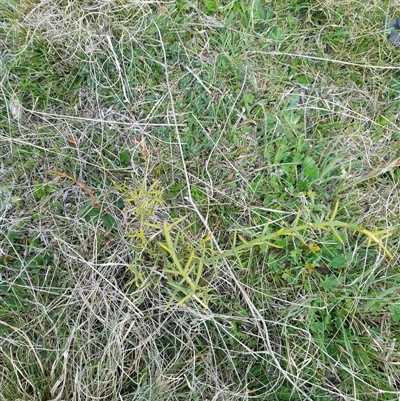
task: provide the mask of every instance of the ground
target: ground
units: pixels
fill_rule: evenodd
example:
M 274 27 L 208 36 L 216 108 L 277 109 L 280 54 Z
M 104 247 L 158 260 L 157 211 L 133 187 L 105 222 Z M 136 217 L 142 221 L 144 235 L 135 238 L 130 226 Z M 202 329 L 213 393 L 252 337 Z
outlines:
M 399 192 L 400 105 L 399 50 L 388 41 L 385 23 L 398 17 L 396 1 L 304 0 L 273 1 L 255 0 L 144 1 L 120 0 L 3 0 L 0 10 L 0 400 L 66 401 L 71 400 L 274 400 L 279 401 L 398 400 L 400 395 L 400 354 L 397 343 L 400 333 L 400 281 L 398 240 L 400 211 Z

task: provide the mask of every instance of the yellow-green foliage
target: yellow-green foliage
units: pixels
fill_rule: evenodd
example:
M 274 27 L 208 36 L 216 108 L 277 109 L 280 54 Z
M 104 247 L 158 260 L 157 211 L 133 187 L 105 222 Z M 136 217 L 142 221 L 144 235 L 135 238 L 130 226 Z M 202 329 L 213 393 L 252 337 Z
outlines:
M 207 309 L 212 289 L 208 284 L 223 259 L 234 257 L 240 258 L 240 254 L 259 246 L 281 247 L 274 243 L 275 238 L 286 236 L 292 236 L 298 238 L 303 244 L 307 245 L 307 241 L 301 232 L 308 231 L 320 232 L 325 231 L 334 235 L 341 244 L 342 240 L 337 229 L 344 229 L 359 233 L 367 237 L 367 246 L 375 243 L 391 258 L 393 257 L 382 241 L 393 233 L 391 229 L 377 230 L 370 231 L 360 226 L 345 222 L 335 220 L 338 209 L 337 202 L 329 219 L 313 222 L 300 222 L 300 212 L 290 227 L 282 228 L 271 233 L 267 224 L 262 232 L 254 239 L 247 241 L 239 236 L 241 244 L 236 245 L 236 235 L 233 240 L 231 248 L 220 252 L 214 250 L 212 234 L 202 238 L 193 234 L 192 223 L 181 227 L 182 223 L 186 220 L 186 216 L 171 222 L 166 221 L 158 222 L 154 216 L 155 208 L 165 206 L 161 190 L 156 182 L 149 187 L 144 183 L 136 189 L 127 189 L 125 185 L 116 187 L 125 194 L 126 210 L 139 218 L 133 221 L 127 236 L 135 240 L 135 253 L 141 255 L 145 254 L 147 259 L 152 261 L 152 267 L 157 269 L 157 275 L 152 275 L 153 269 L 146 269 L 141 261 L 140 257 L 135 257 L 135 262 L 130 265 L 130 269 L 133 274 L 132 282 L 141 287 L 150 283 L 155 286 L 162 284 L 171 296 L 167 306 L 180 305 L 192 299 Z
M 301 234 L 301 232 L 309 230 L 316 230 L 325 231 L 333 233 L 339 242 L 343 242 L 337 230 L 338 228 L 342 228 L 350 230 L 354 232 L 358 232 L 367 237 L 367 245 L 369 246 L 373 243 L 378 244 L 388 257 L 392 259 L 392 255 L 383 243 L 382 240 L 390 236 L 393 230 L 393 229 L 376 230 L 370 231 L 362 227 L 353 224 L 335 220 L 336 215 L 338 208 L 338 204 L 337 202 L 330 218 L 327 220 L 319 222 L 308 222 L 304 224 L 299 224 L 299 220 L 300 214 L 298 214 L 296 219 L 292 226 L 287 228 L 282 228 L 272 233 L 265 234 L 268 224 L 260 236 L 250 241 L 246 241 L 241 238 L 242 244 L 234 247 L 230 250 L 226 251 L 219 255 L 221 257 L 226 257 L 239 254 L 241 252 L 246 251 L 255 246 L 264 245 L 280 248 L 280 247 L 270 241 L 280 236 L 294 236 L 300 239 L 303 244 L 306 244 L 306 240 Z
M 184 217 L 169 225 L 165 220 L 162 229 L 162 233 L 164 237 L 164 242 L 158 241 L 157 244 L 166 254 L 165 262 L 163 270 L 168 279 L 168 284 L 175 290 L 168 305 L 169 306 L 176 301 L 178 305 L 183 303 L 191 297 L 207 309 L 207 293 L 212 289 L 202 286 L 203 271 L 207 264 L 208 257 L 212 251 L 212 240 L 210 236 L 207 236 L 194 243 L 186 236 L 185 232 L 179 232 L 173 237 L 172 232 L 173 228 L 179 225 L 185 218 Z M 190 227 L 190 225 L 185 228 L 186 232 Z

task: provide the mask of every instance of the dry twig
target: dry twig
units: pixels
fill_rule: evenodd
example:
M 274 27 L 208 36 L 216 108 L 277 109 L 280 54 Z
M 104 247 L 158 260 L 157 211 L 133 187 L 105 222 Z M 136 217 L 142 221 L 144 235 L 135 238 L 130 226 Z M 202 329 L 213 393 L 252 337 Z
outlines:
M 90 189 L 83 182 L 79 181 L 75 178 L 68 175 L 66 173 L 60 172 L 55 169 L 53 170 L 46 170 L 46 173 L 54 175 L 59 177 L 68 179 L 80 187 L 82 191 L 86 192 L 89 196 L 91 200 L 92 204 L 93 207 L 96 208 L 100 209 L 102 207 L 101 206 L 97 201 L 94 195 Z

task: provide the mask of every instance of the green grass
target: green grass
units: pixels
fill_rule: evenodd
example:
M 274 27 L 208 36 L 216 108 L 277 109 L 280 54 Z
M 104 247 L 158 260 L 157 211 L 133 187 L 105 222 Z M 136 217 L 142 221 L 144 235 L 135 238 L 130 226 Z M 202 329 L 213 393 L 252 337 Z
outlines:
M 6 0 L 0 5 L 0 93 L 0 398 L 6 400 L 191 400 L 358 400 L 397 400 L 400 392 L 397 340 L 400 335 L 400 284 L 398 243 L 400 208 L 398 187 L 399 171 L 393 164 L 381 171 L 382 164 L 397 160 L 400 143 L 398 50 L 387 41 L 383 23 L 398 16 L 391 2 L 325 1 L 226 1 L 222 0 L 133 2 L 125 0 L 83 2 Z

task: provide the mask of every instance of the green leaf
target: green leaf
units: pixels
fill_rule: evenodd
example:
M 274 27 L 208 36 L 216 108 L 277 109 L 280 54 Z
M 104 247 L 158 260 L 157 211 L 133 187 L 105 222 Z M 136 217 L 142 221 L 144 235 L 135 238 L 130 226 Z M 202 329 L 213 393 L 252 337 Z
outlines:
M 246 105 L 250 105 L 253 104 L 255 98 L 253 94 L 249 93 L 245 93 L 243 97 L 244 102 Z
M 116 221 L 113 216 L 108 213 L 105 213 L 103 217 L 103 222 L 105 226 L 106 227 L 110 229 L 114 228 L 117 224 Z
M 304 175 L 309 178 L 314 179 L 318 178 L 319 173 L 318 168 L 315 164 L 315 161 L 310 157 L 306 157 L 303 164 L 304 171 Z
M 299 191 L 303 192 L 307 192 L 309 188 L 308 186 L 308 182 L 305 180 L 299 180 L 298 185 L 298 187 Z
M 44 199 L 47 195 L 52 193 L 52 188 L 46 184 L 34 183 L 34 189 L 32 195 L 37 199 Z
M 326 278 L 321 284 L 321 286 L 325 291 L 330 292 L 336 292 L 339 286 L 340 286 L 340 282 L 335 276 L 331 275 L 327 277 Z
M 291 155 L 291 151 L 289 150 L 287 146 L 282 144 L 278 149 L 275 155 L 274 162 L 277 165 L 282 162 L 288 162 Z
M 167 196 L 172 199 L 176 197 L 185 186 L 186 184 L 183 182 L 173 182 L 168 188 Z
M 22 236 L 22 232 L 20 231 L 9 231 L 9 233 L 7 235 L 8 240 L 12 243 L 14 244 L 14 240 L 17 239 L 18 239 Z
M 101 210 L 98 208 L 94 208 L 92 207 L 86 214 L 85 212 L 84 218 L 86 222 L 94 224 L 97 224 L 98 222 Z
M 296 264 L 298 264 L 300 262 L 301 258 L 301 253 L 302 255 L 301 249 L 297 248 L 291 251 L 290 250 L 289 259 L 291 260 Z
M 292 389 L 285 386 L 281 386 L 279 390 L 276 393 L 276 399 L 280 401 L 293 401 L 297 399 L 297 393 Z
M 392 304 L 391 306 L 390 304 L 388 308 L 392 315 L 392 320 L 395 324 L 396 323 L 400 322 L 400 304 Z
M 270 31 L 269 32 L 268 37 L 275 40 L 279 42 L 284 40 L 285 36 L 283 31 L 282 30 L 282 29 L 277 26 L 276 26 Z
M 300 75 L 298 76 L 297 77 L 297 82 L 302 85 L 307 85 L 311 83 L 312 83 L 312 78 L 306 75 Z
M 129 165 L 130 163 L 131 158 L 131 154 L 130 154 L 129 150 L 124 150 L 119 154 L 119 158 L 122 165 L 125 166 Z
M 195 186 L 193 184 L 190 188 L 191 194 L 194 200 L 201 201 L 206 199 L 206 198 L 203 192 Z
M 342 255 L 336 255 L 329 263 L 329 267 L 336 270 L 344 267 L 347 265 L 347 261 L 345 257 Z
M 214 13 L 218 10 L 218 4 L 217 0 L 203 0 L 203 2 L 207 12 Z

